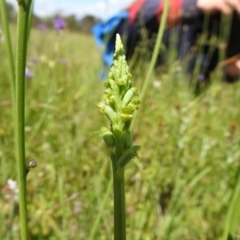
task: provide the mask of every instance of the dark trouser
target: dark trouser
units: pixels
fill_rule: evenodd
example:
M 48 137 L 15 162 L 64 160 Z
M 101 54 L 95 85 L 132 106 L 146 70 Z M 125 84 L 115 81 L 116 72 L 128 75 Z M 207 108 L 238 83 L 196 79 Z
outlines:
M 240 54 L 240 17 L 236 14 L 238 13 L 234 12 L 230 32 L 229 40 L 226 53 L 226 58 L 229 58 L 234 56 L 238 54 Z

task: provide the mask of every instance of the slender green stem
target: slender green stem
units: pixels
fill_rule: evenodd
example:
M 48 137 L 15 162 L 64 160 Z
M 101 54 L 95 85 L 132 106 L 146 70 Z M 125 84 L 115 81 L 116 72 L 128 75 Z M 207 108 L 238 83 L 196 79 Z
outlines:
M 125 205 L 125 191 L 124 172 L 124 168 L 118 166 L 117 162 L 122 155 L 123 154 L 122 143 L 121 132 L 120 132 L 116 130 L 114 131 L 115 135 L 115 154 L 111 157 L 112 162 L 113 178 L 113 183 L 114 205 L 114 240 L 125 240 L 126 238 L 126 226 Z
M 33 13 L 32 15 L 34 4 L 34 0 L 31 0 L 31 2 L 29 6 L 30 10 L 29 11 L 28 18 L 29 16 L 28 23 L 27 38 L 28 42 L 30 38 L 30 36 L 31 30 L 30 32 L 32 23 Z
M 15 214 L 17 207 L 16 203 L 13 198 L 11 205 L 11 208 L 9 218 L 9 225 L 7 233 L 6 240 L 10 240 L 12 239 L 13 227 Z
M 93 228 L 92 226 L 90 234 L 88 238 L 89 240 L 96 239 L 96 233 L 99 228 L 100 221 L 102 216 L 103 216 L 103 212 L 104 212 L 107 200 L 108 200 L 111 193 L 112 189 L 113 182 L 111 181 L 109 181 L 108 184 L 106 191 L 101 202 L 101 204 L 99 208 L 98 215 L 97 215 L 93 224 Z
M 159 27 L 158 33 L 156 41 L 154 48 L 153 55 L 151 59 L 150 65 L 147 72 L 144 82 L 144 83 L 140 96 L 140 100 L 142 101 L 145 95 L 151 77 L 156 63 L 159 52 L 160 46 L 161 45 L 164 32 L 166 24 L 168 11 L 169 9 L 169 0 L 166 0 L 165 3 L 163 13 L 161 19 L 161 23 Z M 135 113 L 135 117 L 136 119 L 136 115 Z
M 228 240 L 235 239 L 235 235 L 239 224 L 240 212 L 240 170 L 238 170 L 236 178 L 237 179 L 235 187 L 231 197 L 231 200 L 229 206 L 226 220 L 225 225 L 223 237 L 223 240 Z
M 150 80 L 151 77 L 156 63 L 163 37 L 166 24 L 167 20 L 167 16 L 169 8 L 169 0 L 167 0 L 165 3 L 163 13 L 161 18 L 161 22 L 159 28 L 156 41 L 154 48 L 153 54 L 150 63 L 150 65 L 147 72 L 142 89 L 141 93 L 140 94 L 140 101 L 142 102 L 145 96 L 147 88 L 148 88 Z M 133 127 L 134 123 L 137 118 L 137 114 L 136 112 L 132 121 L 131 128 Z
M 28 232 L 27 211 L 26 188 L 26 174 L 25 151 L 25 136 L 24 131 L 25 121 L 24 117 L 25 105 L 25 73 L 26 61 L 28 34 L 28 24 L 31 1 L 22 0 L 18 2 L 18 12 L 17 35 L 17 43 L 16 66 L 16 122 L 16 155 L 18 175 L 19 191 L 19 203 L 20 215 L 21 237 L 22 240 L 29 240 Z
M 118 167 L 116 167 L 116 162 L 112 160 L 113 174 L 113 183 L 114 203 L 114 240 L 125 240 L 126 238 L 126 228 L 125 199 L 125 191 L 124 172 L 124 168 Z
M 12 98 L 13 104 L 14 106 L 15 92 L 15 73 L 14 60 L 12 48 L 10 32 L 9 27 L 9 23 L 7 13 L 6 4 L 5 0 L 0 0 L 0 8 L 2 19 L 3 28 L 4 32 L 4 35 L 7 47 L 8 53 L 9 62 L 10 66 L 11 82 Z

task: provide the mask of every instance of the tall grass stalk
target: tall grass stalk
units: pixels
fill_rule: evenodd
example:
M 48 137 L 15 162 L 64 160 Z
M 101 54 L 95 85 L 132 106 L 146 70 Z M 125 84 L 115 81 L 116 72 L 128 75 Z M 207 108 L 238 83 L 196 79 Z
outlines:
M 234 190 L 232 194 L 230 203 L 228 207 L 228 211 L 226 220 L 225 224 L 223 240 L 230 240 L 235 239 L 236 232 L 238 227 L 240 216 L 240 170 L 239 168 L 237 173 L 236 180 L 236 184 Z
M 168 0 L 166 1 L 165 1 L 163 13 L 161 19 L 159 28 L 156 41 L 154 48 L 153 54 L 148 69 L 146 76 L 144 80 L 144 84 L 142 88 L 140 96 L 140 100 L 142 101 L 146 93 L 147 88 L 149 84 L 153 71 L 156 63 L 163 37 L 166 24 L 167 20 L 167 17 L 170 5 L 169 0 Z
M 28 232 L 27 211 L 26 186 L 26 173 L 25 150 L 25 134 L 24 130 L 25 124 L 25 118 L 24 114 L 25 110 L 25 72 L 26 62 L 27 48 L 29 25 L 29 17 L 31 13 L 31 0 L 22 0 L 18 2 L 18 8 L 17 31 L 17 40 L 16 63 L 16 105 L 15 109 L 16 123 L 16 150 L 17 170 L 18 174 L 19 194 L 20 225 L 21 227 L 21 240 L 28 240 L 29 238 Z
M 166 0 L 165 3 L 162 16 L 161 19 L 157 36 L 156 42 L 154 48 L 153 54 L 151 59 L 150 64 L 148 68 L 142 89 L 140 95 L 140 101 L 142 102 L 146 94 L 147 89 L 149 85 L 150 80 L 153 73 L 154 68 L 156 64 L 159 52 L 159 51 L 162 41 L 167 20 L 167 17 L 170 5 L 169 0 Z M 134 124 L 137 114 L 135 114 L 133 119 L 131 129 Z
M 27 36 L 27 41 L 28 41 L 30 37 L 31 29 L 32 22 L 33 14 L 32 15 L 34 4 L 34 0 L 31 0 L 31 2 L 29 8 L 30 8 L 29 11 L 28 17 L 29 17 L 28 21 Z
M 116 45 L 114 57 L 114 63 L 110 70 L 108 81 L 105 82 L 106 89 L 101 102 L 97 105 L 100 111 L 106 115 L 110 122 L 110 128 L 106 127 L 102 128 L 102 136 L 106 144 L 110 151 L 110 155 L 112 164 L 113 178 L 114 211 L 114 240 L 126 240 L 126 227 L 125 204 L 125 190 L 124 169 L 127 164 L 133 157 L 137 156 L 137 152 L 140 148 L 140 146 L 132 146 L 132 137 L 130 131 L 130 127 L 134 111 L 137 110 L 140 103 L 136 87 L 133 87 L 132 78 L 124 56 L 123 46 L 119 35 L 116 36 Z
M 0 8 L 3 27 L 4 35 L 5 40 L 8 54 L 9 63 L 10 67 L 10 71 L 11 85 L 11 92 L 13 105 L 14 107 L 15 91 L 15 73 L 14 58 L 13 54 L 11 38 L 9 24 L 7 13 L 6 3 L 5 0 L 0 0 Z M 14 110 L 13 111 L 14 113 Z
M 88 238 L 90 240 L 96 239 L 96 235 L 97 231 L 99 228 L 101 218 L 103 214 L 104 210 L 106 206 L 107 201 L 111 193 L 113 183 L 112 185 L 112 178 L 111 181 L 110 180 L 107 186 L 106 191 L 99 207 L 99 210 L 92 227 L 91 230 L 90 234 Z
M 9 230 L 7 232 L 6 236 L 6 240 L 10 240 L 12 239 L 13 229 L 14 219 L 17 206 L 15 200 L 14 202 L 14 198 L 11 202 L 9 217 L 9 226 L 8 224 Z

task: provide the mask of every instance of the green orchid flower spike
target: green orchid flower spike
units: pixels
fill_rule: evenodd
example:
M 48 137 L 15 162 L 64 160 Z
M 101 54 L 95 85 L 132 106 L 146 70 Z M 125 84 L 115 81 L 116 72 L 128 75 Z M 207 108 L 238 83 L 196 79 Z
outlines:
M 130 130 L 130 128 L 134 113 L 139 107 L 140 102 L 138 92 L 132 81 L 132 76 L 129 72 L 129 68 L 126 61 L 122 44 L 119 34 L 116 37 L 116 44 L 113 64 L 108 75 L 108 80 L 103 84 L 106 88 L 101 102 L 97 106 L 102 113 L 106 115 L 110 122 L 110 127 L 103 127 L 101 130 L 101 134 L 106 145 L 110 150 L 110 156 L 112 161 L 113 175 L 114 201 L 114 239 L 116 240 L 121 239 L 122 240 L 126 239 L 125 208 L 124 174 L 124 167 L 128 164 L 130 160 L 137 156 L 140 146 L 136 145 L 132 146 L 132 136 Z
M 124 167 L 133 157 L 137 156 L 137 152 L 140 148 L 140 146 L 132 146 L 132 137 L 130 132 L 130 128 L 133 117 L 133 113 L 138 109 L 140 102 L 138 93 L 137 89 L 133 85 L 132 76 L 129 72 L 129 68 L 125 59 L 125 57 L 122 43 L 119 34 L 116 37 L 116 47 L 113 64 L 111 68 L 109 73 L 108 78 L 104 85 L 106 89 L 102 98 L 102 100 L 97 106 L 101 112 L 106 115 L 110 122 L 110 128 L 103 127 L 101 130 L 103 138 L 106 144 L 111 150 L 112 154 L 111 158 L 118 166 Z

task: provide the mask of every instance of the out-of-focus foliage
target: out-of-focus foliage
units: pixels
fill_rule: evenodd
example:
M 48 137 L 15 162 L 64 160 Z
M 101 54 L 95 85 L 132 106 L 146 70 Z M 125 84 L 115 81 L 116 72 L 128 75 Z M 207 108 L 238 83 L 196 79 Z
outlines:
M 99 19 L 89 15 L 85 16 L 81 19 L 76 18 L 76 16 L 72 15 L 64 16 L 64 17 L 60 14 L 56 14 L 52 16 L 44 18 L 41 18 L 34 14 L 33 13 L 32 22 L 32 27 L 37 28 L 39 23 L 44 23 L 48 29 L 53 27 L 53 20 L 59 17 L 65 18 L 64 19 L 67 24 L 68 29 L 72 31 L 83 32 L 81 33 L 91 34 L 91 30 L 92 26 L 99 22 Z M 11 4 L 7 3 L 7 7 L 8 17 L 10 22 L 15 23 L 17 18 L 17 14 L 15 9 L 14 8 Z

